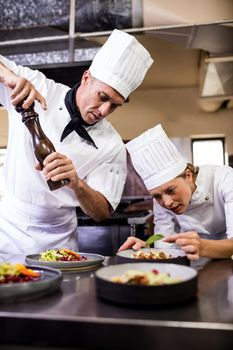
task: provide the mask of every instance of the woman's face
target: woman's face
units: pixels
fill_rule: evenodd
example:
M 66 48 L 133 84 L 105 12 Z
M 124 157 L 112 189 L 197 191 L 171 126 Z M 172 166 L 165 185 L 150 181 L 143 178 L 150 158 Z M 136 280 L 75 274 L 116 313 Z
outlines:
M 89 71 L 85 71 L 83 75 L 80 87 L 77 91 L 76 100 L 81 114 L 84 121 L 91 125 L 103 119 L 113 112 L 117 107 L 122 106 L 124 102 L 124 98 L 112 88 L 108 85 L 92 77 Z
M 178 177 L 156 188 L 149 191 L 157 203 L 161 206 L 172 211 L 177 215 L 184 213 L 187 209 L 191 200 L 192 195 L 196 188 L 195 184 L 193 180 L 193 175 L 191 171 L 187 169 L 185 177 Z

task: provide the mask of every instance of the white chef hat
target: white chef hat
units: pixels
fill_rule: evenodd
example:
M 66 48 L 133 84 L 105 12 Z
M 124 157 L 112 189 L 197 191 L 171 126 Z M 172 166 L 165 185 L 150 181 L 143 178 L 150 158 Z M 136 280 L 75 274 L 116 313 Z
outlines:
M 126 147 L 130 155 L 134 167 L 144 182 L 144 183 L 148 190 L 151 190 L 173 179 L 185 170 L 187 164 L 175 146 L 168 137 L 159 123 L 157 126 L 148 130 L 126 144 Z
M 147 50 L 137 41 L 135 37 L 125 32 L 115 29 L 109 37 L 108 39 L 95 56 L 89 69 L 93 77 L 107 84 L 113 88 L 126 99 L 132 91 L 136 89 L 142 82 L 145 76 L 147 71 L 153 63 L 153 60 Z

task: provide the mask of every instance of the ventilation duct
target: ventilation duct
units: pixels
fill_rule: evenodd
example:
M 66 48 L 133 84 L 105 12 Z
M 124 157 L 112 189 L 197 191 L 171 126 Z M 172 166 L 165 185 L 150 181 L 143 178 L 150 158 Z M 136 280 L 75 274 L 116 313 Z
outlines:
M 58 0 L 48 1 L 42 0 L 32 1 L 22 0 L 19 2 L 14 0 L 10 1 L 6 1 L 1 5 L 0 28 L 0 45 L 1 53 L 18 63 L 25 65 L 65 64 L 71 62 L 82 62 L 91 61 L 100 47 L 98 42 L 74 34 L 76 33 L 90 33 L 96 32 L 97 37 L 99 31 L 110 31 L 114 29 L 132 28 L 132 26 L 142 27 L 142 18 L 136 14 L 141 13 L 141 1 L 137 0 L 115 1 L 90 1 L 82 0 L 76 1 Z M 73 49 L 72 58 L 70 53 L 71 49 Z
M 156 36 L 188 48 L 198 48 L 213 53 L 232 52 L 233 41 L 232 36 L 233 28 L 213 24 L 203 25 L 199 24 L 196 17 L 190 18 L 190 9 L 186 2 L 177 0 L 174 8 L 174 1 L 167 1 L 165 5 L 163 1 L 141 0 L 75 0 L 55 0 L 51 1 L 43 0 L 29 1 L 5 0 L 1 5 L 0 28 L 0 48 L 2 53 L 22 62 L 33 65 L 92 60 L 99 46 L 98 41 L 92 41 L 97 37 L 103 35 L 107 36 L 115 28 L 124 29 L 132 33 L 152 33 Z M 220 6 L 219 1 L 211 0 L 212 9 L 213 13 L 219 12 L 219 16 L 226 15 L 226 11 L 232 11 L 233 18 L 233 8 L 227 0 L 222 0 Z M 199 8 L 202 1 L 197 0 L 195 7 Z M 69 52 L 73 45 L 74 51 L 72 58 Z M 206 15 L 210 24 L 211 18 Z M 197 15 L 201 17 L 200 10 Z M 211 1 L 206 0 L 205 4 Z M 224 23 L 229 22 L 225 19 Z
M 64 78 L 73 77 L 76 82 L 81 70 L 86 69 L 92 60 L 102 43 L 101 36 L 108 36 L 114 28 L 123 29 L 133 34 L 143 33 L 150 33 L 150 38 L 156 37 L 176 44 L 188 49 L 198 49 L 207 54 L 200 69 L 201 80 L 200 98 L 206 99 L 215 98 L 232 98 L 232 64 L 224 60 L 215 64 L 213 69 L 212 62 L 207 62 L 206 58 L 228 57 L 233 55 L 233 2 L 228 0 L 195 0 L 195 6 L 190 10 L 190 2 L 179 0 L 166 0 L 116 0 L 55 0 L 51 1 L 43 0 L 28 1 L 6 0 L 1 4 L 0 25 L 0 52 L 20 64 L 33 66 L 45 71 L 48 76 L 54 78 L 50 73 L 55 73 L 58 68 L 60 73 L 64 71 Z M 214 69 L 218 76 L 218 80 L 222 85 L 213 92 L 213 73 Z M 70 86 L 74 82 L 62 81 Z M 72 68 L 72 75 L 67 71 Z M 221 96 L 218 95 L 221 89 Z
M 106 31 L 105 35 L 107 35 L 115 28 L 124 29 L 122 28 L 142 27 L 142 18 L 138 15 L 141 11 L 142 2 L 138 0 L 114 1 L 104 0 L 106 1 L 66 0 L 58 0 L 48 1 L 42 0 L 32 1 L 22 0 L 19 2 L 15 0 L 10 1 L 6 0 L 1 6 L 0 25 L 0 53 L 19 64 L 37 68 L 44 72 L 48 77 L 71 86 L 78 81 L 84 70 L 88 68 L 90 63 L 102 44 L 92 39 L 91 33 L 96 32 L 94 36 L 98 36 L 99 31 Z M 85 32 L 87 37 L 80 35 Z

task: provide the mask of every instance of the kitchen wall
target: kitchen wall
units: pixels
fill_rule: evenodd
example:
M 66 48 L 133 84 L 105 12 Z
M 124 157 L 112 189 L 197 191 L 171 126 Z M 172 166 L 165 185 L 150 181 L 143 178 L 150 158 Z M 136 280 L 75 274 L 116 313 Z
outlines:
M 205 112 L 199 107 L 198 100 L 198 92 L 197 88 L 181 88 L 177 89 L 161 89 L 141 91 L 135 91 L 130 98 L 130 101 L 116 111 L 113 115 L 108 118 L 118 131 L 124 140 L 128 140 L 136 136 L 147 129 L 152 127 L 161 122 L 169 137 L 188 137 L 192 135 L 215 135 L 224 134 L 226 137 L 228 153 L 233 155 L 233 109 L 221 109 L 216 112 Z

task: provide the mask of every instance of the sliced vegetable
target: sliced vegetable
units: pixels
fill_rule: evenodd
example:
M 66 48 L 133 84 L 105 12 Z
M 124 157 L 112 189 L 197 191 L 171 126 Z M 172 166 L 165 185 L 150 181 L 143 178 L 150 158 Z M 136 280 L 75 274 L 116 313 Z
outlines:
M 155 241 L 160 240 L 165 237 L 164 236 L 163 234 L 156 234 L 151 236 L 146 240 L 145 245 L 145 247 L 148 247 L 155 242 Z
M 172 278 L 169 273 L 160 273 L 156 270 L 154 268 L 154 270 L 146 272 L 134 270 L 130 270 L 126 271 L 123 275 L 114 277 L 112 279 L 113 282 L 118 283 L 132 285 L 137 285 L 156 286 L 168 284 L 172 284 L 180 282 L 180 280 L 176 278 Z
M 34 281 L 34 280 L 39 278 L 40 277 L 40 273 L 31 269 L 30 269 L 23 265 L 19 264 L 14 264 L 6 262 L 0 264 L 0 283 L 5 283 L 3 284 L 10 283 L 23 282 Z
M 84 256 L 82 256 L 76 252 L 72 251 L 68 249 L 56 249 L 52 250 L 47 250 L 45 251 L 40 253 L 40 261 L 48 261 L 52 262 L 65 261 L 81 261 L 86 260 L 88 259 Z

